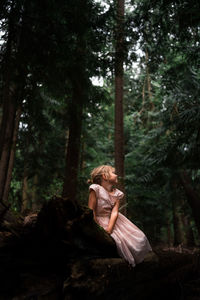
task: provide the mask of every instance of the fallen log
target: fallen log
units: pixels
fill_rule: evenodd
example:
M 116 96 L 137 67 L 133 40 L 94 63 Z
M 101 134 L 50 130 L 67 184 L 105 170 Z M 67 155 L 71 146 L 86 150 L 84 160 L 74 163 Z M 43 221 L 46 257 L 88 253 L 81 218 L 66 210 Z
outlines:
M 197 299 L 199 293 L 200 273 L 200 252 L 192 253 L 178 253 L 156 249 L 155 253 L 150 253 L 145 260 L 134 268 L 130 267 L 127 262 L 118 256 L 115 243 L 109 234 L 94 222 L 92 211 L 88 208 L 77 204 L 69 200 L 54 196 L 49 202 L 44 205 L 38 214 L 29 215 L 24 218 L 20 215 L 16 216 L 8 211 L 2 219 L 0 237 L 0 300 L 19 300 L 24 299 L 29 300 L 33 299 L 38 300 L 55 299 L 76 300 L 80 298 L 91 299 L 117 299 L 130 300 L 135 299 L 139 300 L 152 299 Z
M 44 205 L 39 213 L 25 218 L 20 215 L 16 216 L 11 212 L 7 211 L 3 218 L 1 223 L 0 244 L 0 283 L 0 295 L 6 296 L 10 299 L 21 292 L 19 287 L 25 285 L 21 282 L 24 281 L 26 276 L 31 278 L 35 276 L 35 272 L 43 278 L 48 276 L 58 278 L 68 275 L 70 262 L 75 259 L 102 257 L 118 257 L 117 253 L 115 243 L 111 237 L 97 224 L 93 221 L 93 213 L 89 208 L 82 206 L 75 206 L 73 202 L 59 197 L 53 197 L 49 202 Z

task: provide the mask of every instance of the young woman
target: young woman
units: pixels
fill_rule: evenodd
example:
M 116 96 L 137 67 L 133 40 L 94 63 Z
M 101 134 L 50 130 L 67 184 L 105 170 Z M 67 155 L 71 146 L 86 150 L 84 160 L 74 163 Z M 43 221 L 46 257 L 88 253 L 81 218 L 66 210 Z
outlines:
M 91 173 L 91 181 L 92 183 L 89 188 L 90 192 L 89 197 L 88 206 L 93 210 L 94 220 L 108 232 L 112 237 L 115 240 L 118 252 L 118 254 L 134 267 L 137 264 L 143 261 L 146 254 L 150 251 L 152 251 L 152 249 L 147 238 L 143 232 L 127 218 L 122 214 L 118 211 L 119 209 L 120 200 L 123 198 L 124 194 L 123 192 L 113 187 L 117 183 L 117 176 L 113 167 L 108 165 L 103 165 L 94 169 Z

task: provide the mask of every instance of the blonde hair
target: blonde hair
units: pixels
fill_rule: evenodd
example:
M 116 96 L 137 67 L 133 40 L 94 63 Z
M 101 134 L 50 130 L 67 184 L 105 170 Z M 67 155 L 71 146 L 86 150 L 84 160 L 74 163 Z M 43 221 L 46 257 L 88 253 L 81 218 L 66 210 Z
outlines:
M 102 176 L 104 174 L 107 180 L 108 179 L 110 178 L 110 173 L 116 170 L 113 167 L 109 165 L 102 165 L 100 166 L 99 166 L 93 169 L 91 173 L 91 178 L 90 182 L 98 184 L 101 184 Z

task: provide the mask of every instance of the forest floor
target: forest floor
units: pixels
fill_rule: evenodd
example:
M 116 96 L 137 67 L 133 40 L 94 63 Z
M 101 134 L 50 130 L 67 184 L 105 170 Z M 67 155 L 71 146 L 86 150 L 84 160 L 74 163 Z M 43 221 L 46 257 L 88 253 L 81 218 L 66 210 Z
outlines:
M 200 248 L 172 247 L 154 246 L 153 251 L 146 256 L 143 262 L 133 268 L 123 259 L 117 255 L 113 242 L 104 231 L 99 228 L 92 219 L 89 209 L 82 208 L 73 215 L 73 205 L 67 204 L 61 199 L 54 199 L 42 209 L 38 216 L 33 215 L 14 223 L 10 215 L 5 216 L 0 228 L 0 300 L 75 300 L 80 299 L 127 300 L 168 299 L 183 300 L 200 300 Z

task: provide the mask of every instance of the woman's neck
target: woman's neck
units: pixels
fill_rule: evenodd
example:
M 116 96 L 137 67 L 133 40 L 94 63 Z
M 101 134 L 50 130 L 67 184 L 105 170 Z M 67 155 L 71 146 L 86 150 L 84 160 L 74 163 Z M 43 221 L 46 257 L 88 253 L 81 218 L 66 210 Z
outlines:
M 108 192 L 112 192 L 113 188 L 113 185 L 107 181 L 103 180 L 102 180 L 101 184 Z

